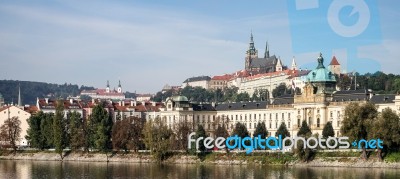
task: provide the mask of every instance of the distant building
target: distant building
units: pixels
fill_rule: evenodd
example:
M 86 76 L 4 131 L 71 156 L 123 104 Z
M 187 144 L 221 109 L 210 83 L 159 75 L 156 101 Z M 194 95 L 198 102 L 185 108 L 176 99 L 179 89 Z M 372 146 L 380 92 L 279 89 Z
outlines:
M 186 86 L 197 87 L 201 87 L 207 89 L 209 88 L 209 84 L 211 80 L 212 79 L 208 76 L 197 76 L 199 77 L 194 77 L 186 79 L 182 84 L 181 88 L 185 88 Z
M 31 117 L 31 114 L 28 112 L 24 111 L 24 109 L 23 107 L 11 106 L 8 106 L 4 107 L 0 107 L 0 125 L 3 125 L 5 121 L 14 117 L 18 117 L 19 121 L 20 119 L 21 125 L 20 123 L 21 131 L 20 136 L 17 142 L 17 145 L 20 146 L 27 146 L 28 144 L 28 142 L 26 138 L 24 137 L 27 135 L 27 131 L 29 127 L 27 120 Z M 3 142 L 9 142 L 7 141 L 0 141 Z
M 341 73 L 341 66 L 335 56 L 334 55 L 329 65 L 329 68 L 331 72 L 337 75 L 340 75 Z
M 0 107 L 4 106 L 4 99 L 1 93 L 0 94 Z
M 105 89 L 87 90 L 83 90 L 80 95 L 85 95 L 89 96 L 94 99 L 100 99 L 119 100 L 124 100 L 125 98 L 125 96 L 122 90 L 121 82 L 119 81 L 118 87 L 117 90 L 111 90 L 110 88 L 109 81 L 107 81 L 107 86 Z
M 223 74 L 225 75 L 217 76 L 213 76 L 210 81 L 209 84 L 209 89 L 215 89 L 213 90 L 219 89 L 223 90 L 228 86 L 228 82 L 232 77 L 233 79 L 233 75 L 227 74 Z
M 270 56 L 268 41 L 266 44 L 266 47 L 264 55 L 261 59 L 258 55 L 258 51 L 255 47 L 253 38 L 253 34 L 251 33 L 250 41 L 248 50 L 246 51 L 245 64 L 245 70 L 249 71 L 251 74 L 266 73 L 276 72 L 284 70 L 286 68 L 282 63 L 281 59 L 276 57 L 275 55 Z
M 155 95 L 151 94 L 137 94 L 136 99 L 136 101 L 150 101 L 150 99 Z
M 40 99 L 38 97 L 36 106 L 39 111 L 43 111 L 45 113 L 55 113 L 57 104 L 57 100 L 48 98 Z M 67 112 L 75 112 L 79 113 L 83 118 L 84 114 L 84 113 L 81 102 L 76 100 L 71 99 L 69 100 L 62 100 L 64 108 L 64 113 L 66 118 L 67 114 Z
M 165 92 L 171 90 L 175 91 L 179 91 L 181 87 L 182 86 L 171 86 L 167 84 L 163 86 L 165 87 L 162 88 L 162 92 Z

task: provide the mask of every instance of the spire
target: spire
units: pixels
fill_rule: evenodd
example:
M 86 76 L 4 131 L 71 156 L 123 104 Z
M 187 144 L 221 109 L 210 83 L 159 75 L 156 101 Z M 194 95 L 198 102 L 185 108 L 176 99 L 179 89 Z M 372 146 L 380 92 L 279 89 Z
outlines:
M 251 35 L 249 45 L 249 49 L 247 50 L 247 54 L 250 55 L 255 55 L 257 53 L 254 45 L 253 35 L 251 31 Z
M 297 70 L 297 65 L 295 60 L 295 56 L 293 56 L 291 68 L 293 70 Z
M 266 43 L 266 47 L 265 51 L 264 58 L 269 58 L 270 57 L 269 52 L 269 45 L 267 40 Z
M 107 80 L 107 87 L 110 87 L 109 82 L 109 80 Z
M 119 83 L 118 87 L 121 87 L 121 83 L 119 79 Z
M 19 87 L 18 98 L 18 106 L 22 106 L 21 94 L 20 85 L 19 83 Z

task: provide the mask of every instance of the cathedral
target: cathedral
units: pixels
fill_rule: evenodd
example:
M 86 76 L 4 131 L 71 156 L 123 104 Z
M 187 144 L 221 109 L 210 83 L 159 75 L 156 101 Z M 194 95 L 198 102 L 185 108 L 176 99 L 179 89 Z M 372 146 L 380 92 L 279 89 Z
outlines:
M 254 74 L 265 73 L 275 72 L 284 70 L 286 68 L 282 63 L 281 59 L 276 57 L 275 55 L 270 56 L 268 42 L 266 43 L 266 47 L 265 51 L 264 56 L 263 58 L 259 58 L 258 54 L 258 50 L 255 47 L 253 38 L 253 34 L 251 33 L 250 41 L 248 50 L 246 51 L 245 64 L 245 70 L 249 72 L 254 75 Z

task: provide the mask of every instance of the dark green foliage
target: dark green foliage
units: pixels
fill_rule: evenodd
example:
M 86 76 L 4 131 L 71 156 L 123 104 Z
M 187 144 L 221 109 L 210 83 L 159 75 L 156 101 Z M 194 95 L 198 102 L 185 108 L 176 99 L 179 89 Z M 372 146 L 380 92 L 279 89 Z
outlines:
M 311 130 L 306 121 L 304 120 L 303 119 L 302 124 L 297 134 L 297 136 L 303 136 L 301 137 L 310 136 L 312 134 L 311 131 Z
M 249 135 L 249 133 L 246 126 L 244 124 L 237 122 L 239 123 L 236 123 L 234 130 L 232 135 L 238 135 L 238 137 L 245 138 L 243 137 L 248 137 Z
M 76 151 L 83 147 L 84 147 L 85 138 L 84 133 L 84 123 L 82 118 L 81 117 L 80 113 L 78 113 L 74 111 L 75 112 L 69 112 L 67 116 L 69 117 L 69 130 L 70 142 L 70 146 L 72 151 Z
M 346 105 L 344 119 L 342 123 L 341 129 L 341 133 L 345 136 L 349 137 L 350 141 L 365 139 L 367 139 L 368 135 L 368 134 L 371 130 L 371 124 L 377 117 L 378 113 L 376 108 L 374 104 L 368 102 L 364 104 L 360 105 L 357 103 L 352 103 L 347 106 Z M 367 159 L 367 155 L 366 151 L 365 146 L 363 146 L 363 150 L 362 157 L 365 161 Z
M 53 126 L 54 114 L 52 113 L 48 113 L 46 114 L 45 114 L 43 119 L 41 121 L 41 139 L 44 144 L 44 147 L 41 149 L 45 149 L 54 148 L 54 144 L 53 137 L 54 139 L 53 130 Z
M 283 83 L 281 84 L 274 89 L 273 88 L 272 93 L 273 97 L 278 97 L 289 94 L 292 94 L 293 90 L 291 87 L 287 87 L 286 84 Z
M 268 136 L 268 132 L 267 130 L 264 122 L 258 122 L 255 130 L 253 135 L 254 137 L 258 137 L 260 135 L 262 139 L 264 139 Z
M 204 154 L 206 152 L 206 148 L 205 148 L 203 140 L 204 140 L 207 136 L 205 131 L 202 125 L 198 125 L 197 128 L 195 138 L 196 140 L 201 137 L 203 137 L 203 139 L 199 144 L 198 149 L 201 153 L 202 154 Z M 194 146 L 196 145 L 191 145 Z
M 307 144 L 302 144 L 304 143 L 300 141 L 297 145 L 296 147 L 297 147 L 296 151 L 295 151 L 299 157 L 301 159 L 306 162 L 311 160 L 315 154 L 316 153 L 312 150 L 308 148 L 304 149 L 303 146 Z M 310 136 L 311 138 L 312 133 L 310 128 L 305 120 L 303 120 L 302 124 L 297 134 L 298 137 L 303 137 L 307 140 Z
M 44 117 L 44 113 L 41 111 L 35 115 L 33 115 L 28 119 L 27 120 L 29 127 L 27 131 L 27 135 L 26 138 L 30 144 L 32 148 L 44 149 L 44 144 L 42 140 L 41 122 Z
M 102 103 L 94 107 L 93 110 L 91 117 L 92 136 L 92 141 L 96 149 L 103 152 L 107 152 L 111 148 L 112 144 L 111 141 L 111 137 L 113 122 L 111 117 L 104 108 Z
M 63 153 L 62 155 L 63 150 L 66 146 L 68 143 L 68 141 L 66 133 L 66 124 L 64 118 L 64 113 L 63 108 L 64 110 L 64 104 L 62 100 L 58 100 L 57 103 L 56 110 L 53 121 L 53 126 L 52 124 L 53 130 L 53 140 L 55 147 L 55 151 L 61 156 L 61 160 L 63 157 Z
M 285 138 L 287 137 L 290 137 L 290 134 L 287 128 L 285 123 L 283 122 L 282 122 L 278 129 L 276 133 L 276 137 L 279 137 L 277 136 L 281 135 L 283 140 Z
M 6 103 L 11 103 L 14 98 L 14 101 L 18 98 L 18 90 L 19 84 L 21 88 L 21 92 L 22 100 L 24 104 L 36 104 L 36 100 L 38 97 L 41 98 L 47 97 L 49 95 L 55 97 L 64 99 L 69 96 L 76 96 L 80 94 L 81 90 L 87 90 L 94 89 L 93 87 L 89 87 L 83 86 L 80 87 L 77 85 L 68 84 L 66 83 L 62 85 L 54 84 L 39 82 L 21 81 L 7 80 L 0 80 L 0 92 L 3 96 Z
M 248 93 L 247 92 L 243 92 L 238 94 L 237 93 L 235 101 L 237 102 L 246 101 L 250 101 L 250 97 Z
M 157 118 L 153 121 L 151 120 L 146 122 L 145 127 L 143 131 L 144 135 L 144 141 L 146 145 L 146 146 L 151 152 L 151 153 L 156 160 L 161 161 L 165 159 L 168 155 L 168 149 L 170 148 L 171 142 L 171 137 L 173 136 L 173 132 L 168 128 L 169 127 L 162 122 L 161 123 L 161 119 Z
M 323 138 L 334 137 L 335 135 L 335 134 L 334 130 L 332 126 L 332 122 L 330 120 L 324 127 L 322 133 Z

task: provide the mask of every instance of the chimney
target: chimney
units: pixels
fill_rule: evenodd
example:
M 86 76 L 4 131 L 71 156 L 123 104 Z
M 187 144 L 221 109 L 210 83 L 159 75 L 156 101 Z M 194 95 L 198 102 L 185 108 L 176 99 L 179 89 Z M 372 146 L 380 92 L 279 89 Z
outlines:
M 69 99 L 70 104 L 73 104 L 73 99 L 71 99 L 73 98 Z
M 122 101 L 117 102 L 119 103 L 119 106 L 122 106 Z
M 125 106 L 125 101 L 122 101 L 122 106 Z
M 134 106 L 137 106 L 137 101 L 133 101 Z
M 156 102 L 153 101 L 152 104 L 152 106 L 156 106 Z
M 95 102 L 95 99 L 93 97 L 92 99 L 92 104 L 96 103 Z
M 134 103 L 133 102 L 135 101 L 131 100 L 130 102 L 130 106 L 134 106 Z
M 46 105 L 47 103 L 48 105 L 49 99 L 50 98 L 45 98 Z

